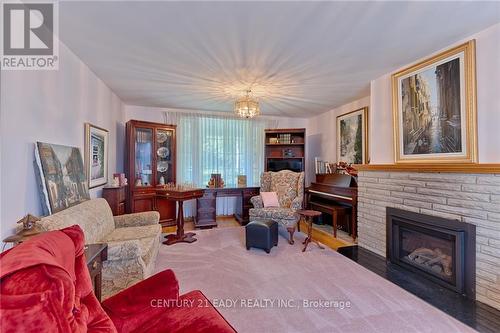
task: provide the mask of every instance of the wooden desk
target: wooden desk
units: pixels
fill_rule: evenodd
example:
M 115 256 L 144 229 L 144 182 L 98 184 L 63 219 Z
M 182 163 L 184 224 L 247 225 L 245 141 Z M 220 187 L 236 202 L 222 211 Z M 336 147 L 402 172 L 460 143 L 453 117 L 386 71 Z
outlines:
M 178 210 L 176 222 L 177 229 L 176 234 L 170 234 L 166 236 L 166 241 L 163 242 L 163 244 L 172 245 L 180 242 L 191 243 L 196 241 L 195 233 L 189 232 L 184 234 L 184 218 L 183 205 L 184 201 L 192 200 L 199 198 L 203 196 L 203 189 L 188 189 L 184 190 L 180 189 L 172 189 L 164 188 L 166 189 L 157 190 L 157 196 L 169 200 L 178 202 Z
M 249 221 L 249 209 L 253 207 L 250 201 L 250 198 L 259 194 L 260 187 L 230 187 L 226 188 L 205 188 L 203 196 L 197 199 L 197 212 L 195 220 L 195 227 L 213 227 L 217 226 L 216 219 L 216 201 L 217 197 L 237 197 L 238 199 L 235 216 L 238 222 L 242 225 L 246 225 Z

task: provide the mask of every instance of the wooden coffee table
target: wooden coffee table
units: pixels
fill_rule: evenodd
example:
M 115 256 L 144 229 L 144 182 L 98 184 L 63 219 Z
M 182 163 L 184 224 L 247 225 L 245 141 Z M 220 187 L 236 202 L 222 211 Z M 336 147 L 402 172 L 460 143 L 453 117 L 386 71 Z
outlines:
M 296 212 L 300 215 L 300 216 L 304 218 L 308 226 L 307 237 L 304 241 L 303 244 L 305 244 L 303 249 L 302 252 L 305 252 L 309 243 L 314 242 L 320 249 L 324 249 L 324 248 L 319 242 L 312 239 L 312 230 L 313 226 L 312 225 L 314 217 L 320 216 L 322 212 L 311 210 L 300 210 Z
M 176 234 L 170 234 L 166 236 L 166 240 L 162 244 L 171 245 L 182 242 L 187 243 L 191 243 L 196 241 L 195 235 L 196 234 L 192 232 L 184 233 L 184 228 L 183 205 L 184 201 L 196 199 L 202 197 L 204 193 L 204 189 L 170 189 L 167 188 L 163 189 L 157 190 L 157 196 L 165 198 L 169 200 L 176 201 L 178 204 L 178 210 L 176 223 L 177 227 L 177 231 Z

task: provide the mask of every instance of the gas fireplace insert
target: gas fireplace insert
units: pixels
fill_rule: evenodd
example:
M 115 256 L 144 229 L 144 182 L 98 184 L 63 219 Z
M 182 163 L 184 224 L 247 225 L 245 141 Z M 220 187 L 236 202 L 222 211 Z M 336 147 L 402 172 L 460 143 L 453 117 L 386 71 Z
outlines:
M 387 208 L 387 257 L 390 262 L 401 266 L 413 272 L 424 276 L 471 299 L 475 299 L 475 226 L 467 223 L 393 208 Z

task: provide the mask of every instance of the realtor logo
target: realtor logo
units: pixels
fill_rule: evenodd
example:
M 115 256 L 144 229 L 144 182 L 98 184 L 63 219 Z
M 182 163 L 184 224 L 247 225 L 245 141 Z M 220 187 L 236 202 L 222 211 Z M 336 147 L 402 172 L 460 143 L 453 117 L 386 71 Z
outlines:
M 49 70 L 58 69 L 58 46 L 57 48 L 58 41 L 53 39 L 57 29 L 56 13 L 57 3 L 3 3 L 2 8 L 2 39 L 2 53 L 1 70 Z

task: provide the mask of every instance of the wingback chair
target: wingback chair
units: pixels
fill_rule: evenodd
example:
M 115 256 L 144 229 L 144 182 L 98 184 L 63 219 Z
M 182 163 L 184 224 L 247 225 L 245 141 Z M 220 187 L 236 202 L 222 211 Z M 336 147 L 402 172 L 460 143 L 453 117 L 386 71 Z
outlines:
M 299 217 L 296 211 L 302 209 L 304 194 L 304 172 L 299 173 L 287 170 L 276 172 L 264 172 L 261 177 L 261 192 L 276 192 L 277 194 L 280 207 L 266 207 L 265 209 L 260 195 L 251 198 L 251 202 L 255 208 L 249 209 L 250 220 L 258 219 L 260 218 L 273 220 L 277 222 L 287 229 L 290 235 L 289 243 L 292 244 L 294 243 L 293 237 Z

